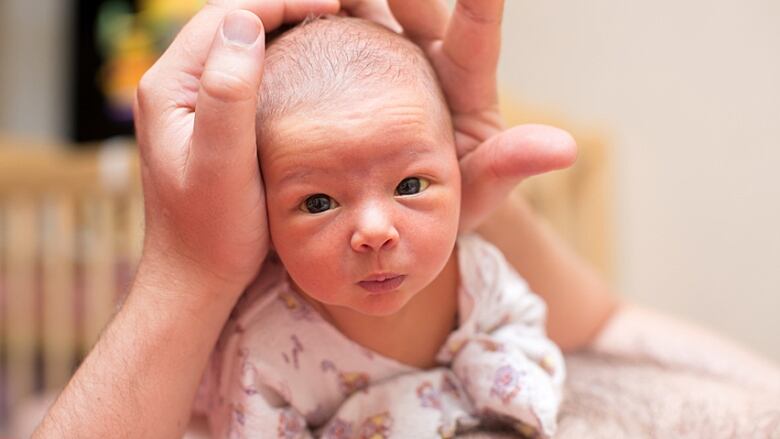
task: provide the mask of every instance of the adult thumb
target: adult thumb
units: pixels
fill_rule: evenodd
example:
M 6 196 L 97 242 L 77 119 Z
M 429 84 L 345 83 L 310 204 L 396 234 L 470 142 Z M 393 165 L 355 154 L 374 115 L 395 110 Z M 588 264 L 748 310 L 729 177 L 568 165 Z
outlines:
M 529 124 L 515 127 L 491 137 L 473 151 L 461 159 L 462 188 L 461 231 L 468 231 L 475 227 L 500 204 L 513 188 L 525 178 L 570 166 L 576 158 L 577 148 L 574 139 L 565 131 L 550 126 Z
M 256 15 L 246 10 L 234 10 L 225 16 L 220 30 L 215 37 L 199 81 L 191 145 L 185 168 L 185 176 L 199 181 L 210 176 L 221 177 L 227 171 L 256 166 L 255 118 L 258 92 L 261 81 L 265 47 L 263 24 Z

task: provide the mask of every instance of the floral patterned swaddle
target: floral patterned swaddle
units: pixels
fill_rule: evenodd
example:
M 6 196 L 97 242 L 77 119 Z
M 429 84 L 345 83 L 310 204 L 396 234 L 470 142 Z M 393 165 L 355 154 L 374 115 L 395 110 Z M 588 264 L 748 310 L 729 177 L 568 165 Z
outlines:
M 436 359 L 441 366 L 427 371 L 408 366 L 364 348 L 341 334 L 294 292 L 281 265 L 272 263 L 239 301 L 218 342 L 196 399 L 195 410 L 207 414 L 214 438 L 253 437 L 304 438 L 446 438 L 491 421 L 509 424 L 528 437 L 549 437 L 554 433 L 565 373 L 563 356 L 545 334 L 545 304 L 527 286 L 496 248 L 473 234 L 458 239 L 458 256 L 460 273 L 459 304 L 459 325 L 443 345 Z

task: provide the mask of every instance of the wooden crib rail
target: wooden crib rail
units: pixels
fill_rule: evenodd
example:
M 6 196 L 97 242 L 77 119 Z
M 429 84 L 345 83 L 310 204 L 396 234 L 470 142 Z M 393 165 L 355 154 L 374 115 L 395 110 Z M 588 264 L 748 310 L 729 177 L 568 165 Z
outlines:
M 47 389 L 57 389 L 65 384 L 82 356 L 94 342 L 114 311 L 117 298 L 124 292 L 141 250 L 142 222 L 142 203 L 135 155 L 132 149 L 120 146 L 76 151 L 25 146 L 17 148 L 4 141 L 0 143 L 0 323 L 0 428 L 7 417 L 8 407 L 34 393 Z
M 82 147 L 78 149 L 66 149 L 61 145 L 40 143 L 0 137 L 0 194 L 19 193 L 49 193 L 53 191 L 75 195 L 134 191 L 140 188 L 138 177 L 138 159 L 129 142 L 119 140 L 90 147 Z

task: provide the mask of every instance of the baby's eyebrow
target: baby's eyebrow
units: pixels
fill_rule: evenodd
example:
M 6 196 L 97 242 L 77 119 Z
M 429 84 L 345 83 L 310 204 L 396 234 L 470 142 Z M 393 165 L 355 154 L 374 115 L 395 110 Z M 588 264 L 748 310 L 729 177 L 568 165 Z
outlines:
M 386 160 L 381 161 L 386 165 L 392 162 L 396 162 L 400 159 L 401 163 L 407 163 L 416 162 L 431 154 L 435 154 L 436 146 L 424 141 L 417 144 L 416 147 L 394 152 L 388 150 Z M 279 174 L 280 176 L 277 181 L 278 185 L 292 184 L 319 174 L 331 175 L 333 174 L 330 170 L 309 166 L 299 166 L 292 165 L 283 167 Z
M 310 176 L 316 172 L 316 170 L 312 168 L 308 167 L 303 168 L 299 167 L 288 170 L 283 172 L 281 177 L 278 182 L 279 185 L 292 183 L 300 180 Z

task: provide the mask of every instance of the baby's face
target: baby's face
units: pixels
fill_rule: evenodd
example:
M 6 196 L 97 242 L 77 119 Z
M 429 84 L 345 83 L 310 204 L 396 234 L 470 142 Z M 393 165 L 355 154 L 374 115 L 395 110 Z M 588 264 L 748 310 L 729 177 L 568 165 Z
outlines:
M 377 90 L 350 93 L 351 105 L 334 107 L 333 111 L 311 110 L 284 115 L 263 127 L 263 143 L 260 149 L 260 160 L 266 188 L 271 237 L 275 248 L 296 286 L 314 300 L 328 305 L 345 307 L 367 315 L 381 316 L 396 313 L 418 292 L 436 278 L 452 254 L 457 233 L 460 204 L 460 174 L 450 126 L 442 115 L 441 103 L 422 93 L 396 88 L 387 91 Z

